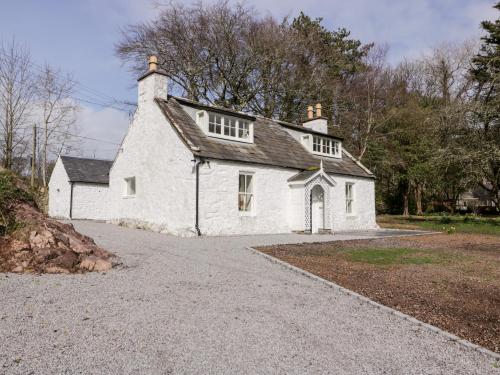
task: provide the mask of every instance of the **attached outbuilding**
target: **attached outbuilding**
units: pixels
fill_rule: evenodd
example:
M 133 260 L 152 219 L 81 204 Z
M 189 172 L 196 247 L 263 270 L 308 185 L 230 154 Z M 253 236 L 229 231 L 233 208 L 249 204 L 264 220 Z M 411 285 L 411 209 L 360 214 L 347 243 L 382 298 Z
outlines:
M 64 156 L 60 156 L 56 163 L 49 182 L 49 215 L 52 217 L 68 219 L 82 219 L 107 220 L 109 211 L 108 207 L 109 193 L 109 172 L 113 162 L 108 160 L 103 160 L 83 158 Z

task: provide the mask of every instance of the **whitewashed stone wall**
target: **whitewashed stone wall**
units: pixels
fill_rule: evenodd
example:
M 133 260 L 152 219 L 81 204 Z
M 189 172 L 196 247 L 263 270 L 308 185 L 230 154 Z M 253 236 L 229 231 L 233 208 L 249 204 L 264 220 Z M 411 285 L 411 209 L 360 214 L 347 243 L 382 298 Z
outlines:
M 110 200 L 109 186 L 102 184 L 80 183 L 74 183 L 73 188 L 73 194 L 72 217 L 74 219 L 106 220 L 110 218 L 109 200 Z
M 69 218 L 71 186 L 70 185 L 68 176 L 65 170 L 61 159 L 59 158 L 55 165 L 48 185 L 49 191 L 48 212 L 49 216 L 57 218 Z
M 291 195 L 287 180 L 298 172 L 288 169 L 238 163 L 210 160 L 209 164 L 204 164 L 200 169 L 200 229 L 203 234 L 213 235 L 230 234 L 275 233 L 290 233 L 292 214 L 298 209 L 292 205 Z M 253 173 L 254 208 L 252 213 L 240 213 L 238 209 L 238 199 L 239 177 L 240 172 Z
M 183 143 L 178 136 L 150 95 L 143 94 L 140 90 L 149 90 L 155 85 L 150 82 L 145 82 L 139 89 L 139 105 L 131 125 L 110 172 L 110 191 L 111 197 L 110 218 L 112 222 L 118 222 L 182 236 L 194 235 L 195 195 L 195 187 L 193 155 Z M 136 177 L 136 197 L 125 197 L 125 178 L 129 177 Z M 148 76 L 144 81 L 155 77 Z
M 337 175 L 330 175 L 336 183 L 331 189 L 331 202 L 330 200 L 332 229 L 335 231 L 356 230 L 373 229 L 378 228 L 376 223 L 375 204 L 375 181 L 371 179 Z M 352 214 L 346 214 L 345 187 L 346 182 L 354 183 L 353 192 L 354 198 Z

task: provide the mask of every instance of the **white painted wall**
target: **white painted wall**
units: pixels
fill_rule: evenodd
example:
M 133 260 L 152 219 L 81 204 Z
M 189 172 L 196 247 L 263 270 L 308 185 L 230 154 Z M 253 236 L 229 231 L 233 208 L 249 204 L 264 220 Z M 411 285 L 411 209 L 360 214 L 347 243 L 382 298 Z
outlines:
M 332 230 L 337 231 L 373 229 L 378 228 L 376 223 L 375 204 L 375 182 L 373 179 L 336 175 L 329 174 L 337 184 L 331 188 L 330 196 L 331 198 L 331 216 Z M 353 189 L 354 196 L 353 211 L 349 216 L 346 212 L 345 201 L 345 182 L 355 183 Z
M 139 105 L 131 125 L 110 172 L 110 191 L 111 197 L 110 218 L 112 222 L 119 222 L 177 235 L 194 235 L 195 186 L 193 156 L 178 136 L 150 95 L 145 94 L 140 90 L 150 90 L 155 87 L 159 87 L 157 83 L 151 82 L 156 78 L 164 79 L 154 74 L 147 77 L 139 83 Z M 124 178 L 136 176 L 136 197 L 124 197 L 125 185 Z
M 73 185 L 73 196 L 72 219 L 79 219 L 106 220 L 110 218 L 109 201 L 110 199 L 109 186 L 104 184 L 78 183 L 78 182 Z
M 292 212 L 296 210 L 291 206 L 291 196 L 287 180 L 298 172 L 290 169 L 222 161 L 210 160 L 210 163 L 200 167 L 200 227 L 202 234 L 214 235 L 229 234 L 276 233 L 290 233 Z M 238 212 L 238 198 L 239 172 L 253 173 L 254 207 L 252 214 Z
M 49 191 L 48 212 L 49 216 L 57 218 L 69 218 L 71 188 L 68 176 L 64 168 L 61 158 L 59 158 L 56 162 L 48 184 Z

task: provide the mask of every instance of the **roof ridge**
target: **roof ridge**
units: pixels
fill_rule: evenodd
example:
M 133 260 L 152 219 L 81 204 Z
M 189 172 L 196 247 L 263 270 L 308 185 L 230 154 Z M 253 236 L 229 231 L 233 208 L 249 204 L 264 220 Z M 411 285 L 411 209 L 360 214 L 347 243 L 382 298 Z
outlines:
M 81 157 L 66 155 L 60 155 L 61 158 L 69 158 L 83 160 L 89 160 L 102 161 L 113 162 L 113 160 L 107 159 L 91 158 Z

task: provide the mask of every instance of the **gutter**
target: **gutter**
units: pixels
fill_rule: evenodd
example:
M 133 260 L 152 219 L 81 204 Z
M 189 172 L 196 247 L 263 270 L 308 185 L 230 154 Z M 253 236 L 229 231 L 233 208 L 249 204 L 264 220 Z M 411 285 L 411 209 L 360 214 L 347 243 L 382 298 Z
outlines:
M 195 230 L 198 236 L 201 236 L 201 232 L 199 226 L 199 169 L 200 165 L 205 163 L 204 159 L 199 158 L 199 159 L 194 158 L 193 162 L 195 162 L 196 186 L 195 211 Z
M 69 219 L 72 219 L 72 215 L 73 201 L 73 195 L 74 185 L 74 181 L 70 181 L 70 200 L 69 215 Z

